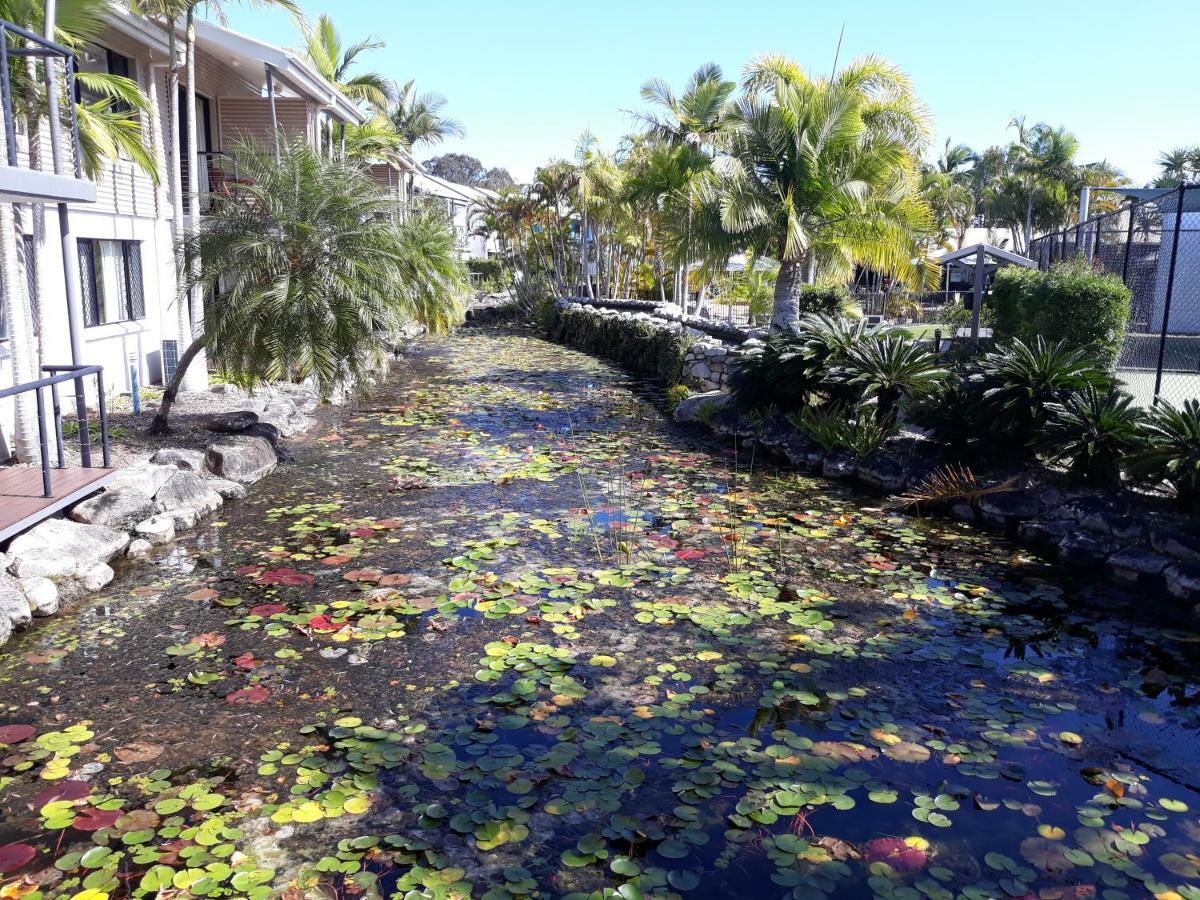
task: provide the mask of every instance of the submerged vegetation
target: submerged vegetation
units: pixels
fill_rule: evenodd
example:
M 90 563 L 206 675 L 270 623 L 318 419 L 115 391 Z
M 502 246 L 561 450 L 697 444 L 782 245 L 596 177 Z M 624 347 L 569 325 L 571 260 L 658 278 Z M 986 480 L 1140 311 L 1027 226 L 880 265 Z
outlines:
M 650 386 L 579 354 L 528 338 L 479 334 L 432 341 L 393 383 L 328 427 L 248 500 L 59 619 L 39 621 L 0 663 L 0 896 L 86 900 L 132 897 L 691 897 L 751 895 L 938 898 L 1200 896 L 1196 633 L 1148 624 L 1146 598 L 1078 586 L 1000 540 L 862 505 L 842 489 L 774 470 L 743 449 L 696 442 L 666 425 Z

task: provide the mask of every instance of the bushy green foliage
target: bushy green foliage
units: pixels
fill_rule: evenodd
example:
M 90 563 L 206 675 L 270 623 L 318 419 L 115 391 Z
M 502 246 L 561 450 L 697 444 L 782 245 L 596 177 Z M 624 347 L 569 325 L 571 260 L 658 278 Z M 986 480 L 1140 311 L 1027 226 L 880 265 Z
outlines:
M 510 276 L 504 261 L 498 258 L 472 259 L 467 261 L 467 267 L 472 276 L 471 281 L 474 289 L 491 293 L 499 292 L 508 288 L 510 283 Z
M 612 360 L 637 372 L 658 377 L 669 385 L 682 382 L 686 351 L 692 340 L 681 333 L 655 326 L 649 322 L 601 315 L 589 309 L 555 309 L 546 330 L 551 339 Z
M 1109 367 L 1114 364 L 1123 342 L 1129 319 L 1131 293 L 1118 276 L 1098 272 L 1084 259 L 1078 258 L 1058 263 L 1046 272 L 1014 267 L 1002 268 L 995 277 L 991 299 L 995 317 L 994 326 L 996 340 L 1020 339 L 1028 344 L 1040 336 L 1048 341 L 1064 341 L 1068 346 L 1087 350 Z
M 854 302 L 844 282 L 823 282 L 814 284 L 806 284 L 801 287 L 799 301 L 799 312 L 802 317 L 808 314 L 818 314 L 832 316 L 841 314 Z
M 901 400 L 930 394 L 948 375 L 948 371 L 940 366 L 937 354 L 917 342 L 896 334 L 869 337 L 848 351 L 844 365 L 849 385 L 860 387 L 864 399 L 876 400 L 875 417 L 882 423 L 895 423 Z
M 898 427 L 895 422 L 882 421 L 860 410 L 853 415 L 843 406 L 834 406 L 823 409 L 808 407 L 787 417 L 789 422 L 802 434 L 819 444 L 827 452 L 846 452 L 858 461 L 882 448 L 888 439 L 897 433 Z
M 1090 386 L 1081 392 L 1072 394 L 1050 407 L 1051 419 L 1039 442 L 1049 462 L 1065 462 L 1074 480 L 1115 486 L 1120 483 L 1122 463 L 1129 454 L 1141 446 L 1140 426 L 1144 417 L 1128 393 L 1116 389 L 1102 390 Z
M 687 386 L 680 384 L 670 385 L 665 394 L 669 408 L 674 410 L 689 396 L 690 392 Z
M 1178 408 L 1165 400 L 1151 410 L 1142 430 L 1143 447 L 1131 455 L 1128 467 L 1130 477 L 1150 483 L 1165 483 L 1171 487 L 1180 503 L 1195 512 L 1200 506 L 1200 401 L 1191 398 Z

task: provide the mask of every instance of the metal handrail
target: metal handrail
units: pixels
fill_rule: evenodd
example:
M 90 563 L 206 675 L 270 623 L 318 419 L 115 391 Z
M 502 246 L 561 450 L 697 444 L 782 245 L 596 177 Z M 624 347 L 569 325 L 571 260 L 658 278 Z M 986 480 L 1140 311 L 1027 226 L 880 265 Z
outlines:
M 74 381 L 82 395 L 82 379 L 92 376 L 96 377 L 103 468 L 111 468 L 108 422 L 103 379 L 103 367 L 98 365 L 44 365 L 41 370 L 50 376 L 0 389 L 0 399 L 31 392 L 35 394 L 38 424 L 40 458 L 44 497 L 53 498 L 50 469 L 50 457 L 46 429 L 44 389 L 49 388 L 51 392 L 57 462 L 56 468 L 65 469 L 66 465 L 60 401 L 58 385 Z M 82 468 L 92 468 L 90 437 L 86 407 L 82 407 L 83 416 L 79 423 L 80 459 Z
M 8 64 L 10 57 L 22 57 L 62 58 L 65 63 L 66 97 L 69 115 L 74 162 L 74 176 L 82 179 L 82 153 L 75 102 L 75 89 L 77 62 L 75 55 L 70 49 L 11 22 L 0 20 L 0 103 L 3 107 L 3 124 L 6 141 L 7 165 L 14 167 L 19 166 L 12 92 L 12 79 Z M 58 89 L 52 82 L 51 68 L 47 63 L 45 67 L 45 88 L 48 93 Z M 10 34 L 32 46 L 9 47 L 8 41 Z M 52 129 L 51 138 L 57 154 L 57 138 Z

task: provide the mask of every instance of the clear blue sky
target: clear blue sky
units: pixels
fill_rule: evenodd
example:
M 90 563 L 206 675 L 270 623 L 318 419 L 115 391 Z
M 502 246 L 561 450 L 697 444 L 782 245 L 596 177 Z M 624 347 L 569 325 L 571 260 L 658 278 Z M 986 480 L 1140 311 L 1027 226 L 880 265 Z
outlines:
M 471 153 L 488 166 L 505 166 L 521 181 L 549 157 L 569 157 L 580 130 L 590 126 L 609 150 L 633 126 L 627 111 L 639 107 L 639 85 L 653 75 L 679 86 L 700 63 L 714 60 L 735 78 L 747 60 L 759 52 L 784 52 L 818 73 L 830 70 L 840 27 L 845 23 L 842 59 L 870 52 L 891 58 L 910 74 L 934 118 L 937 146 L 948 136 L 980 148 L 1009 140 L 1006 124 L 1013 114 L 1068 127 L 1081 139 L 1083 161 L 1106 158 L 1139 183 L 1153 176 L 1157 153 L 1175 145 L 1200 143 L 1200 3 L 1195 0 L 1091 0 L 1012 0 L 1006 3 L 896 2 L 814 3 L 809 0 L 767 0 L 753 4 L 719 0 L 581 0 L 456 0 L 452 2 L 386 2 L 300 0 L 307 16 L 330 12 L 347 42 L 371 36 L 388 46 L 363 57 L 363 65 L 447 96 L 449 114 L 466 125 L 466 138 L 417 152 L 420 159 L 450 150 Z M 228 3 L 229 27 L 288 47 L 299 44 L 290 16 Z

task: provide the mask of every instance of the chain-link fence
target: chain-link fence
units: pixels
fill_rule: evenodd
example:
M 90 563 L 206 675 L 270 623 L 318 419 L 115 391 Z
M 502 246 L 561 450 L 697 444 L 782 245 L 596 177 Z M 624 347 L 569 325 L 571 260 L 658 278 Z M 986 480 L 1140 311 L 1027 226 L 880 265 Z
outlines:
M 1119 275 L 1132 293 L 1130 327 L 1117 363 L 1117 374 L 1140 404 L 1148 405 L 1164 398 L 1177 406 L 1187 399 L 1200 399 L 1200 185 L 1185 185 L 1032 241 L 1029 255 L 1043 269 L 1072 256 L 1084 256 L 1102 270 Z

